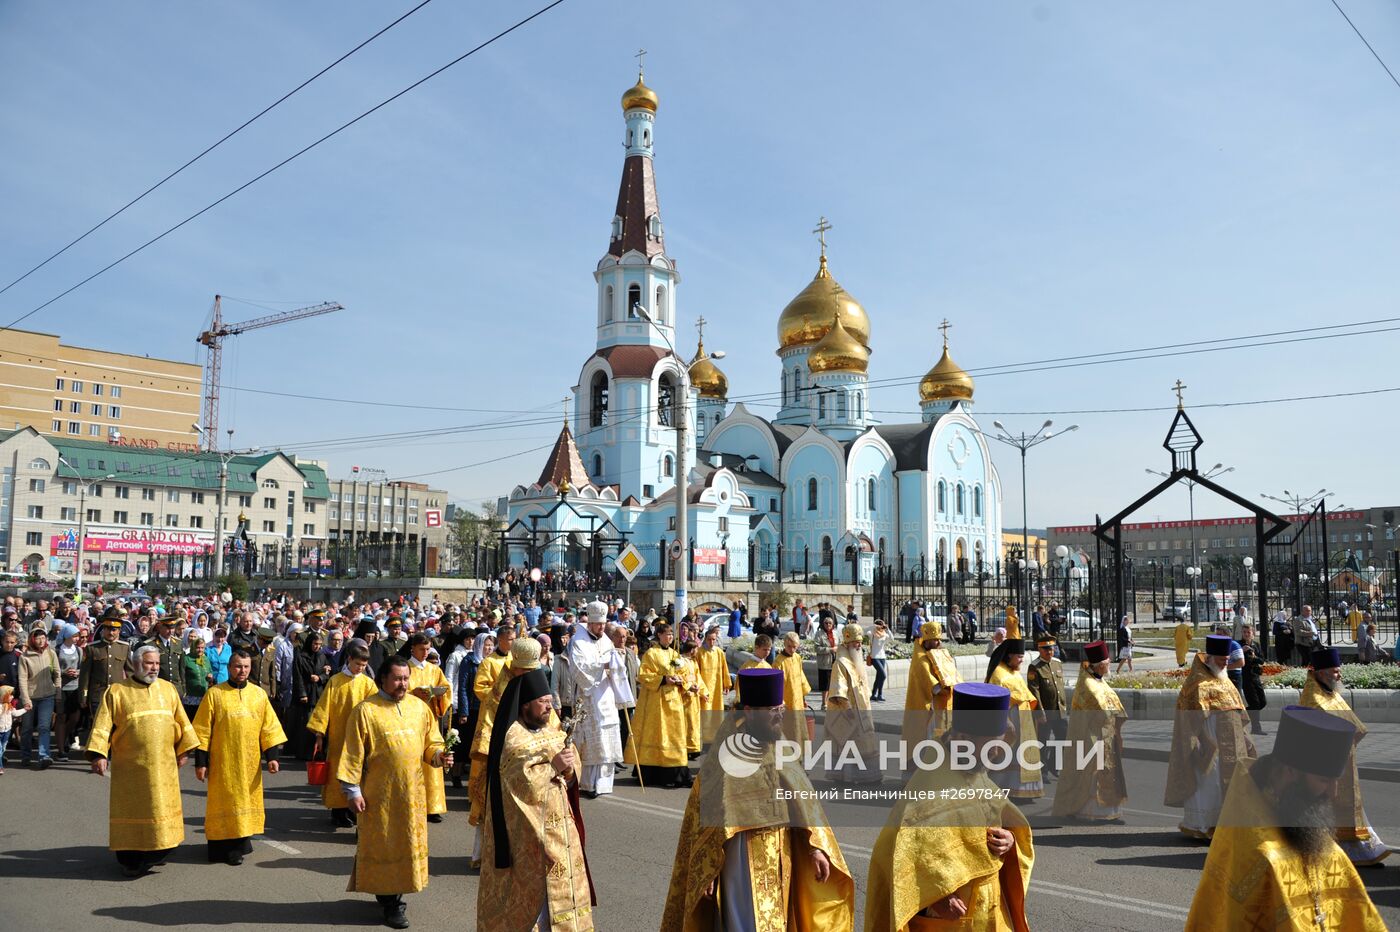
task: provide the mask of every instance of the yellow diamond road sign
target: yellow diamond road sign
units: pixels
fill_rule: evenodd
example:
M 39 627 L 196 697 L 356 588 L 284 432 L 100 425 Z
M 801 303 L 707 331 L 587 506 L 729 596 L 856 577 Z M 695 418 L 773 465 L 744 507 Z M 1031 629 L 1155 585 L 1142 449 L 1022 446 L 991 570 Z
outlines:
M 628 544 L 615 560 L 615 566 L 630 583 L 646 565 L 646 560 L 633 544 Z

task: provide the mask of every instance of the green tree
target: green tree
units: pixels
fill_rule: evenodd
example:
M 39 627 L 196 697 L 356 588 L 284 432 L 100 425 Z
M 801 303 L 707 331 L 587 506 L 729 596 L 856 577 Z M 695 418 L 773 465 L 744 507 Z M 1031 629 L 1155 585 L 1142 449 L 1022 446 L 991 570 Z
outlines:
M 478 546 L 485 550 L 496 545 L 496 532 L 500 523 L 495 502 L 483 501 L 476 511 L 459 505 L 455 510 L 454 518 L 449 527 L 449 544 L 457 555 L 457 562 L 468 569 Z

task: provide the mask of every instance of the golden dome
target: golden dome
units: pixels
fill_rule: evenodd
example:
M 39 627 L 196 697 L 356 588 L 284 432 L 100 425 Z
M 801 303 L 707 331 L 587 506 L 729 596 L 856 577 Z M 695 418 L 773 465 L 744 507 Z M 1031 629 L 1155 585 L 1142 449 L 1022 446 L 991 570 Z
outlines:
M 942 355 L 938 362 L 921 380 L 919 388 L 921 402 L 961 400 L 972 401 L 974 392 L 974 379 L 951 359 L 945 342 Z
M 637 82 L 622 95 L 621 104 L 624 112 L 638 107 L 650 110 L 655 113 L 658 107 L 658 97 L 654 90 L 645 85 L 640 71 Z
M 816 277 L 784 308 L 778 323 L 779 351 L 792 347 L 817 342 L 825 336 L 838 315 L 847 333 L 863 346 L 868 347 L 870 338 L 869 318 L 859 302 L 841 287 L 829 273 L 826 258 L 823 254 Z
M 865 373 L 867 369 L 870 351 L 847 330 L 839 314 L 834 315 L 827 332 L 810 351 L 807 357 L 808 368 L 814 374 L 839 371 Z
M 701 397 L 723 399 L 727 398 L 727 378 L 709 357 L 704 348 L 702 339 L 699 344 L 696 354 L 689 365 L 689 379 L 691 384 L 698 392 Z

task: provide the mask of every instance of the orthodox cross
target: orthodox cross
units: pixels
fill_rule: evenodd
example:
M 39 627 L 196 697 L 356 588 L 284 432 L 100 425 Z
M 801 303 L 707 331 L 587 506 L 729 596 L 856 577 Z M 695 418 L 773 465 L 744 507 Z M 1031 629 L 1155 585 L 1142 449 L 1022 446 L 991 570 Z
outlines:
M 1187 387 L 1179 378 L 1173 387 L 1172 387 L 1177 396 L 1178 410 L 1184 409 L 1183 396 L 1184 391 Z
M 568 396 L 566 396 L 561 399 L 561 405 L 563 413 L 563 418 L 565 426 L 567 427 L 568 419 L 568 404 L 570 400 Z
M 644 73 L 644 60 L 647 50 L 642 48 L 633 56 L 639 60 L 639 81 Z
M 821 257 L 825 258 L 826 252 L 825 233 L 833 228 L 831 223 L 823 216 L 819 218 L 819 222 L 812 232 L 819 237 L 821 252 Z
M 946 318 L 944 318 L 938 328 L 942 333 L 944 350 L 946 350 L 948 346 L 948 331 L 952 326 Z
M 704 327 L 707 322 L 703 315 L 697 318 L 696 326 L 699 336 L 699 342 L 700 346 L 703 346 L 703 331 Z

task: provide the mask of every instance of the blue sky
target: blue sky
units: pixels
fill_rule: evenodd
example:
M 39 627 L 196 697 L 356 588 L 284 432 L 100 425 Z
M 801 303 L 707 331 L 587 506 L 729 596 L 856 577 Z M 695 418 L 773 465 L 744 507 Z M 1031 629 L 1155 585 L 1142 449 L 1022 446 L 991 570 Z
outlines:
M 395 103 L 23 324 L 71 341 L 202 362 L 195 340 L 216 292 L 284 308 L 337 299 L 341 313 L 235 338 L 225 353 L 225 385 L 260 390 L 462 410 L 377 407 L 227 391 L 222 426 L 235 428 L 235 446 L 274 444 L 323 458 L 336 476 L 365 465 L 427 478 L 468 503 L 503 494 L 537 473 L 556 430 L 519 412 L 557 413 L 595 337 L 592 269 L 604 251 L 622 160 L 619 96 L 635 77 L 635 49 L 645 46 L 649 82 L 659 93 L 657 172 L 668 246 L 684 274 L 677 300 L 682 322 L 708 319 L 707 345 L 724 351 L 733 397 L 777 391 L 776 317 L 815 271 L 816 244 L 808 230 L 825 214 L 836 227 L 828 237 L 833 272 L 873 319 L 871 379 L 918 379 L 939 353 L 937 322 L 948 317 L 956 360 L 971 370 L 1014 362 L 1398 316 L 1400 94 L 1329 2 L 664 4 L 573 0 Z M 0 277 L 7 281 L 413 4 L 303 2 L 0 4 Z M 530 11 L 539 3 L 435 1 L 0 300 L 1 325 Z M 1036 427 L 1043 411 L 1170 406 L 1174 380 L 1199 404 L 1398 387 L 1395 333 L 1114 365 L 979 378 L 976 413 L 1012 427 Z M 1235 466 L 1227 481 L 1245 494 L 1330 487 L 1347 505 L 1393 504 L 1399 393 L 1196 412 L 1205 462 Z M 1112 513 L 1147 487 L 1171 413 L 1048 414 L 1081 429 L 1031 453 L 1031 525 L 1092 521 Z M 1344 7 L 1392 67 L 1400 66 L 1400 9 L 1380 0 L 1344 0 Z M 913 383 L 878 389 L 871 406 L 887 421 L 913 419 L 918 397 Z M 1012 450 L 996 450 L 1009 515 L 1020 516 L 1019 465 Z M 327 445 L 324 440 L 496 423 L 434 438 Z M 1183 516 L 1186 493 L 1144 515 Z M 230 304 L 234 320 L 266 312 Z

